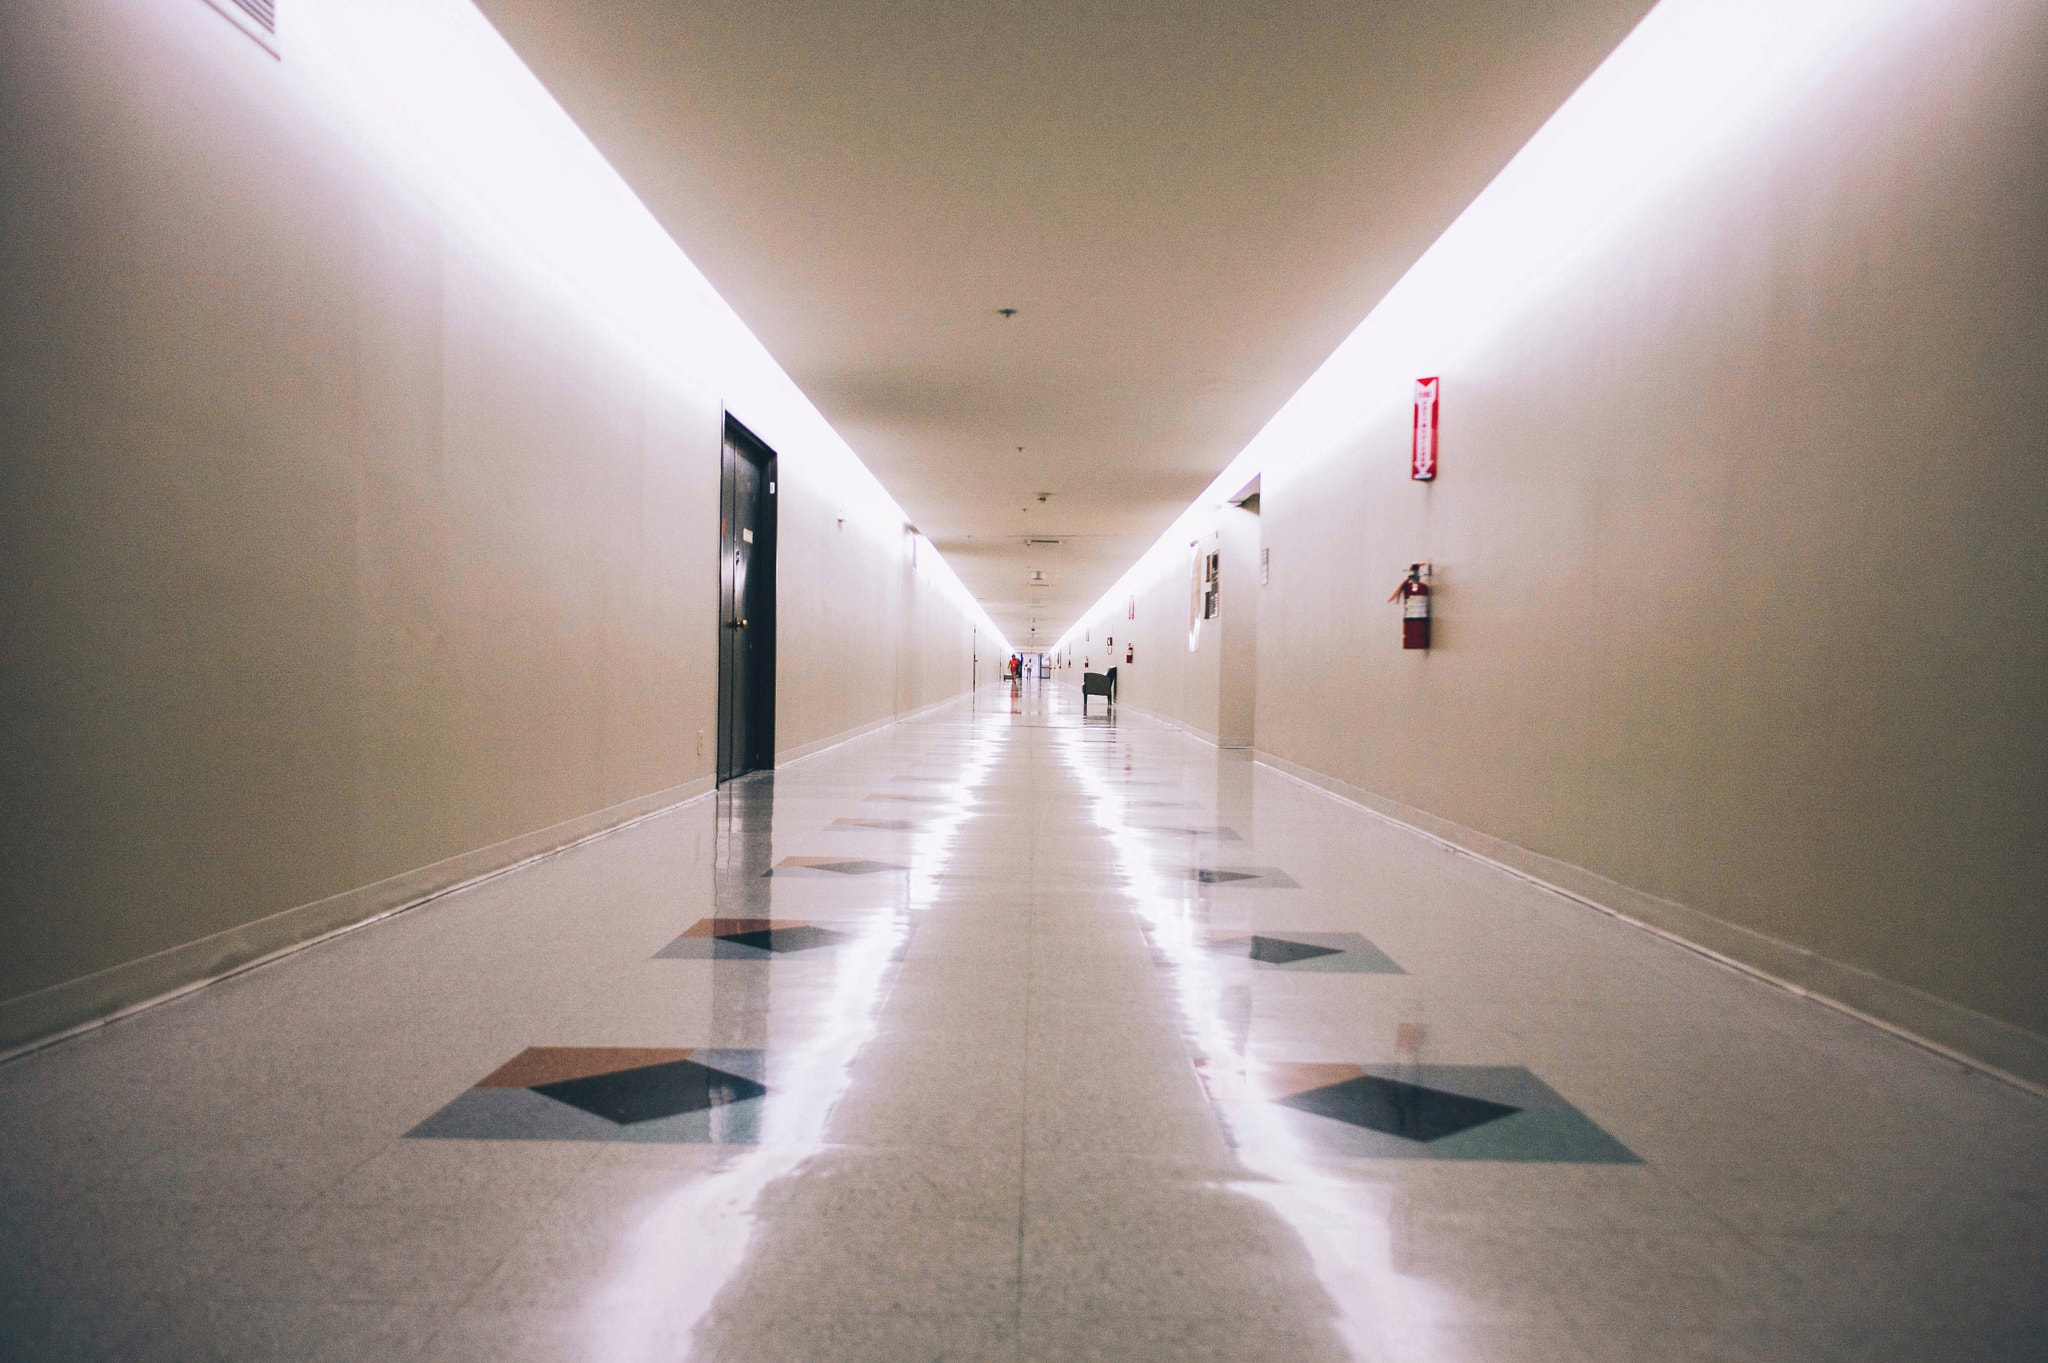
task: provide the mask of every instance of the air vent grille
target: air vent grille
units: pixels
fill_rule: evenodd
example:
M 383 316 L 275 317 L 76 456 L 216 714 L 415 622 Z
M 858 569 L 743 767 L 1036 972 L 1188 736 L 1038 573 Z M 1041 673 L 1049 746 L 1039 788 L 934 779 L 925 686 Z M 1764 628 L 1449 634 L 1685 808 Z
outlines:
M 274 34 L 276 30 L 276 11 L 275 0 L 229 0 L 233 4 L 267 32 Z
M 279 0 L 204 0 L 208 6 L 273 56 L 281 56 L 277 35 L 277 9 Z

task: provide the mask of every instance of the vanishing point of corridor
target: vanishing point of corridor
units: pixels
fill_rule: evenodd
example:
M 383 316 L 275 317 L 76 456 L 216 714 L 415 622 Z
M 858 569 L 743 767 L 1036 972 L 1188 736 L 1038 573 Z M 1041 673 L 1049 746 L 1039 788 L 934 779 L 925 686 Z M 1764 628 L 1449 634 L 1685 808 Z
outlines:
M 1126 1360 L 1463 1360 L 2020 1359 L 2044 1341 L 2041 1240 L 2048 1117 L 2038 1099 L 1155 723 L 1083 710 L 1070 687 L 999 686 L 653 817 L 0 1068 L 6 1357 L 27 1359 Z

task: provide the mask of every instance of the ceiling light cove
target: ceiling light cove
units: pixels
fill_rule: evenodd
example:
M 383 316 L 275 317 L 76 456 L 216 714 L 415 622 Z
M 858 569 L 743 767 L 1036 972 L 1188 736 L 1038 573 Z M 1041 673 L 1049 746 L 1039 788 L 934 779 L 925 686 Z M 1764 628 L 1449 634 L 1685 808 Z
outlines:
M 1653 0 L 1463 0 L 1437 5 L 1203 3 L 1083 6 L 1073 22 L 1048 22 L 1045 7 L 913 0 L 679 4 L 672 0 L 476 0 L 480 7 L 715 288 L 915 522 L 941 528 L 969 588 L 994 597 L 996 625 L 1022 633 L 1027 609 L 1013 590 L 1032 553 L 1000 510 L 1012 495 L 972 451 L 1029 453 L 1034 483 L 1059 483 L 1068 547 L 1040 624 L 1070 621 L 1112 584 L 1255 435 L 1649 8 Z M 1770 11 L 1764 0 L 1725 1 L 1731 12 Z

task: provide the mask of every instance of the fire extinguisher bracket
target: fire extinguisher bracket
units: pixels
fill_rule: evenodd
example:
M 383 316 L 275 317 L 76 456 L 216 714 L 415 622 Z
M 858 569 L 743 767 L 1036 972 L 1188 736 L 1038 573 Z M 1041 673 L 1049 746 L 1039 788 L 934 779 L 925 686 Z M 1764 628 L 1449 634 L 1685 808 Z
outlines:
M 1426 650 L 1430 647 L 1431 623 L 1431 587 L 1432 565 L 1426 561 L 1411 564 L 1408 575 L 1398 584 L 1389 599 L 1389 603 L 1398 602 L 1402 605 L 1402 646 L 1404 650 Z

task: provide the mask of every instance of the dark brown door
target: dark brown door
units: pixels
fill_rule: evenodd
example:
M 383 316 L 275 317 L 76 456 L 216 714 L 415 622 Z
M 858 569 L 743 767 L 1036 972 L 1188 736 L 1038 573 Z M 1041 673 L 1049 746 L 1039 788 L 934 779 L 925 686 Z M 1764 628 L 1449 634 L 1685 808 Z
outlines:
M 728 416 L 722 450 L 720 562 L 720 618 L 717 775 L 720 782 L 774 765 L 775 573 L 777 462 L 774 452 Z

